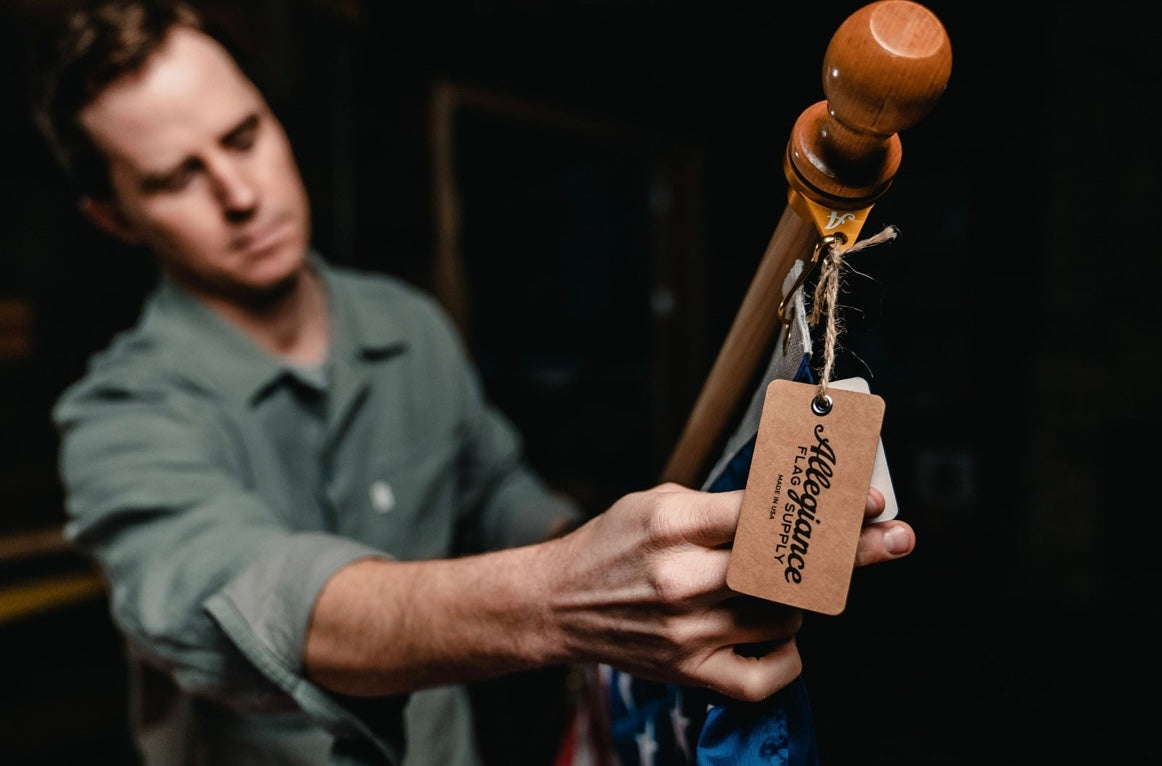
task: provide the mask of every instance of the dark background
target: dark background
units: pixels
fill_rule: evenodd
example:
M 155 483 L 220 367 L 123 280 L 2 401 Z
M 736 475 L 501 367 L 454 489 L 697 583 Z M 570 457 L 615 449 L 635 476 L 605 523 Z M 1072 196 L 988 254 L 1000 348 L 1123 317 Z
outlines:
M 801 640 L 824 764 L 1122 763 L 1152 749 L 1158 675 L 1151 627 L 1157 619 L 1162 535 L 1151 471 L 1157 469 L 1159 308 L 1157 99 L 1162 66 L 1156 34 L 1162 12 L 1147 2 L 927 3 L 948 29 L 954 55 L 950 85 L 933 113 L 902 135 L 904 159 L 892 189 L 874 208 L 864 234 L 895 223 L 898 240 L 854 256 L 844 298 L 846 327 L 836 378 L 862 374 L 887 404 L 882 436 L 903 517 L 918 530 L 918 548 L 908 559 L 856 572 L 845 613 L 809 618 Z M 547 479 L 598 511 L 620 494 L 655 481 L 786 202 L 781 156 L 794 118 L 822 95 L 820 65 L 831 33 L 862 3 L 527 1 L 428 2 L 406 11 L 396 3 L 253 0 L 205 4 L 244 34 L 295 144 L 315 205 L 317 243 L 333 262 L 395 273 L 438 293 L 460 319 L 491 396 L 525 431 L 531 460 Z M 82 222 L 21 104 L 21 53 L 59 2 L 2 1 L 3 173 L 0 192 L 0 536 L 16 540 L 64 521 L 48 408 L 93 352 L 132 321 L 153 276 L 148 260 L 104 242 Z M 0 762 L 7 764 L 129 764 L 119 646 L 98 595 L 10 613 L 0 624 Z M 441 189 L 431 105 L 439 92 L 452 99 L 453 187 L 460 202 L 459 241 L 442 240 L 433 201 Z M 0 559 L 0 598 L 88 566 L 71 552 L 49 551 Z

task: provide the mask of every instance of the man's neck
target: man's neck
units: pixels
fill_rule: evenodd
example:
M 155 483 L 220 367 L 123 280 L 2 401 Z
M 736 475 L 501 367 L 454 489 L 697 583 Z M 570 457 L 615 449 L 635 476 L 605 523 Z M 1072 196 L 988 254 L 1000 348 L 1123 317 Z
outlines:
M 197 297 L 211 309 L 225 318 L 264 350 L 276 356 L 304 365 L 312 365 L 322 363 L 327 356 L 329 337 L 329 320 L 326 294 L 319 277 L 311 267 L 305 267 L 277 290 L 265 295 L 242 299 L 198 292 Z

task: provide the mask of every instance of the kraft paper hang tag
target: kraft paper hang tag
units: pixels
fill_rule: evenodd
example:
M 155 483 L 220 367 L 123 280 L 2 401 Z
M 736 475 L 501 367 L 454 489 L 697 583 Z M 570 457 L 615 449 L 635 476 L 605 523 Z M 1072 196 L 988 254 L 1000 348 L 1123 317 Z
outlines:
M 816 385 L 776 379 L 768 385 L 751 465 L 726 577 L 728 586 L 735 591 L 825 614 L 839 614 L 845 606 L 885 409 L 883 399 L 874 395 L 829 387 L 830 409 L 816 406 L 821 389 Z

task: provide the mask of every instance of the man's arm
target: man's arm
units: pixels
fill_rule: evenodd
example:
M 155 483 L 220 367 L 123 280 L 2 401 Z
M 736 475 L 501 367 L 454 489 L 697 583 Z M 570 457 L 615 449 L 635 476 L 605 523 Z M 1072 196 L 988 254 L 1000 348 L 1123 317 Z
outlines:
M 305 672 L 319 684 L 344 694 L 362 696 L 397 693 L 445 683 L 467 681 L 550 664 L 601 661 L 644 678 L 707 687 L 735 698 L 758 701 L 782 688 L 800 674 L 801 662 L 793 638 L 803 619 L 799 610 L 733 593 L 724 585 L 731 541 L 737 522 L 743 492 L 704 493 L 669 484 L 622 498 L 607 511 L 559 539 L 503 551 L 443 561 L 403 562 L 363 559 L 340 569 L 320 591 L 305 643 Z M 901 520 L 865 526 L 855 561 L 862 566 L 908 554 L 914 544 L 913 531 Z M 758 658 L 735 653 L 737 644 L 769 643 L 774 648 Z M 882 496 L 869 492 L 868 517 L 883 509 Z

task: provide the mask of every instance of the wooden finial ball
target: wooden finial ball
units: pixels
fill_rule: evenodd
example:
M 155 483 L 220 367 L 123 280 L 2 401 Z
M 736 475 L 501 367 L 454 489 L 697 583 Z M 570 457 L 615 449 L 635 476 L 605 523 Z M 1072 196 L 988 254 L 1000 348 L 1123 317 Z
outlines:
M 865 6 L 848 17 L 835 33 L 825 53 L 823 67 L 823 89 L 833 116 L 854 130 L 886 136 L 911 127 L 931 111 L 946 88 L 951 71 L 952 56 L 949 38 L 940 20 L 924 6 L 905 0 L 882 0 Z
M 898 132 L 915 124 L 931 111 L 946 88 L 951 71 L 951 45 L 940 19 L 925 7 L 909 0 L 880 0 L 864 6 L 848 17 L 834 34 L 824 56 L 823 86 L 826 99 L 806 108 L 793 127 L 785 160 L 786 177 L 796 191 L 823 205 L 844 209 L 856 209 L 869 205 L 886 191 L 897 171 L 902 154 Z

